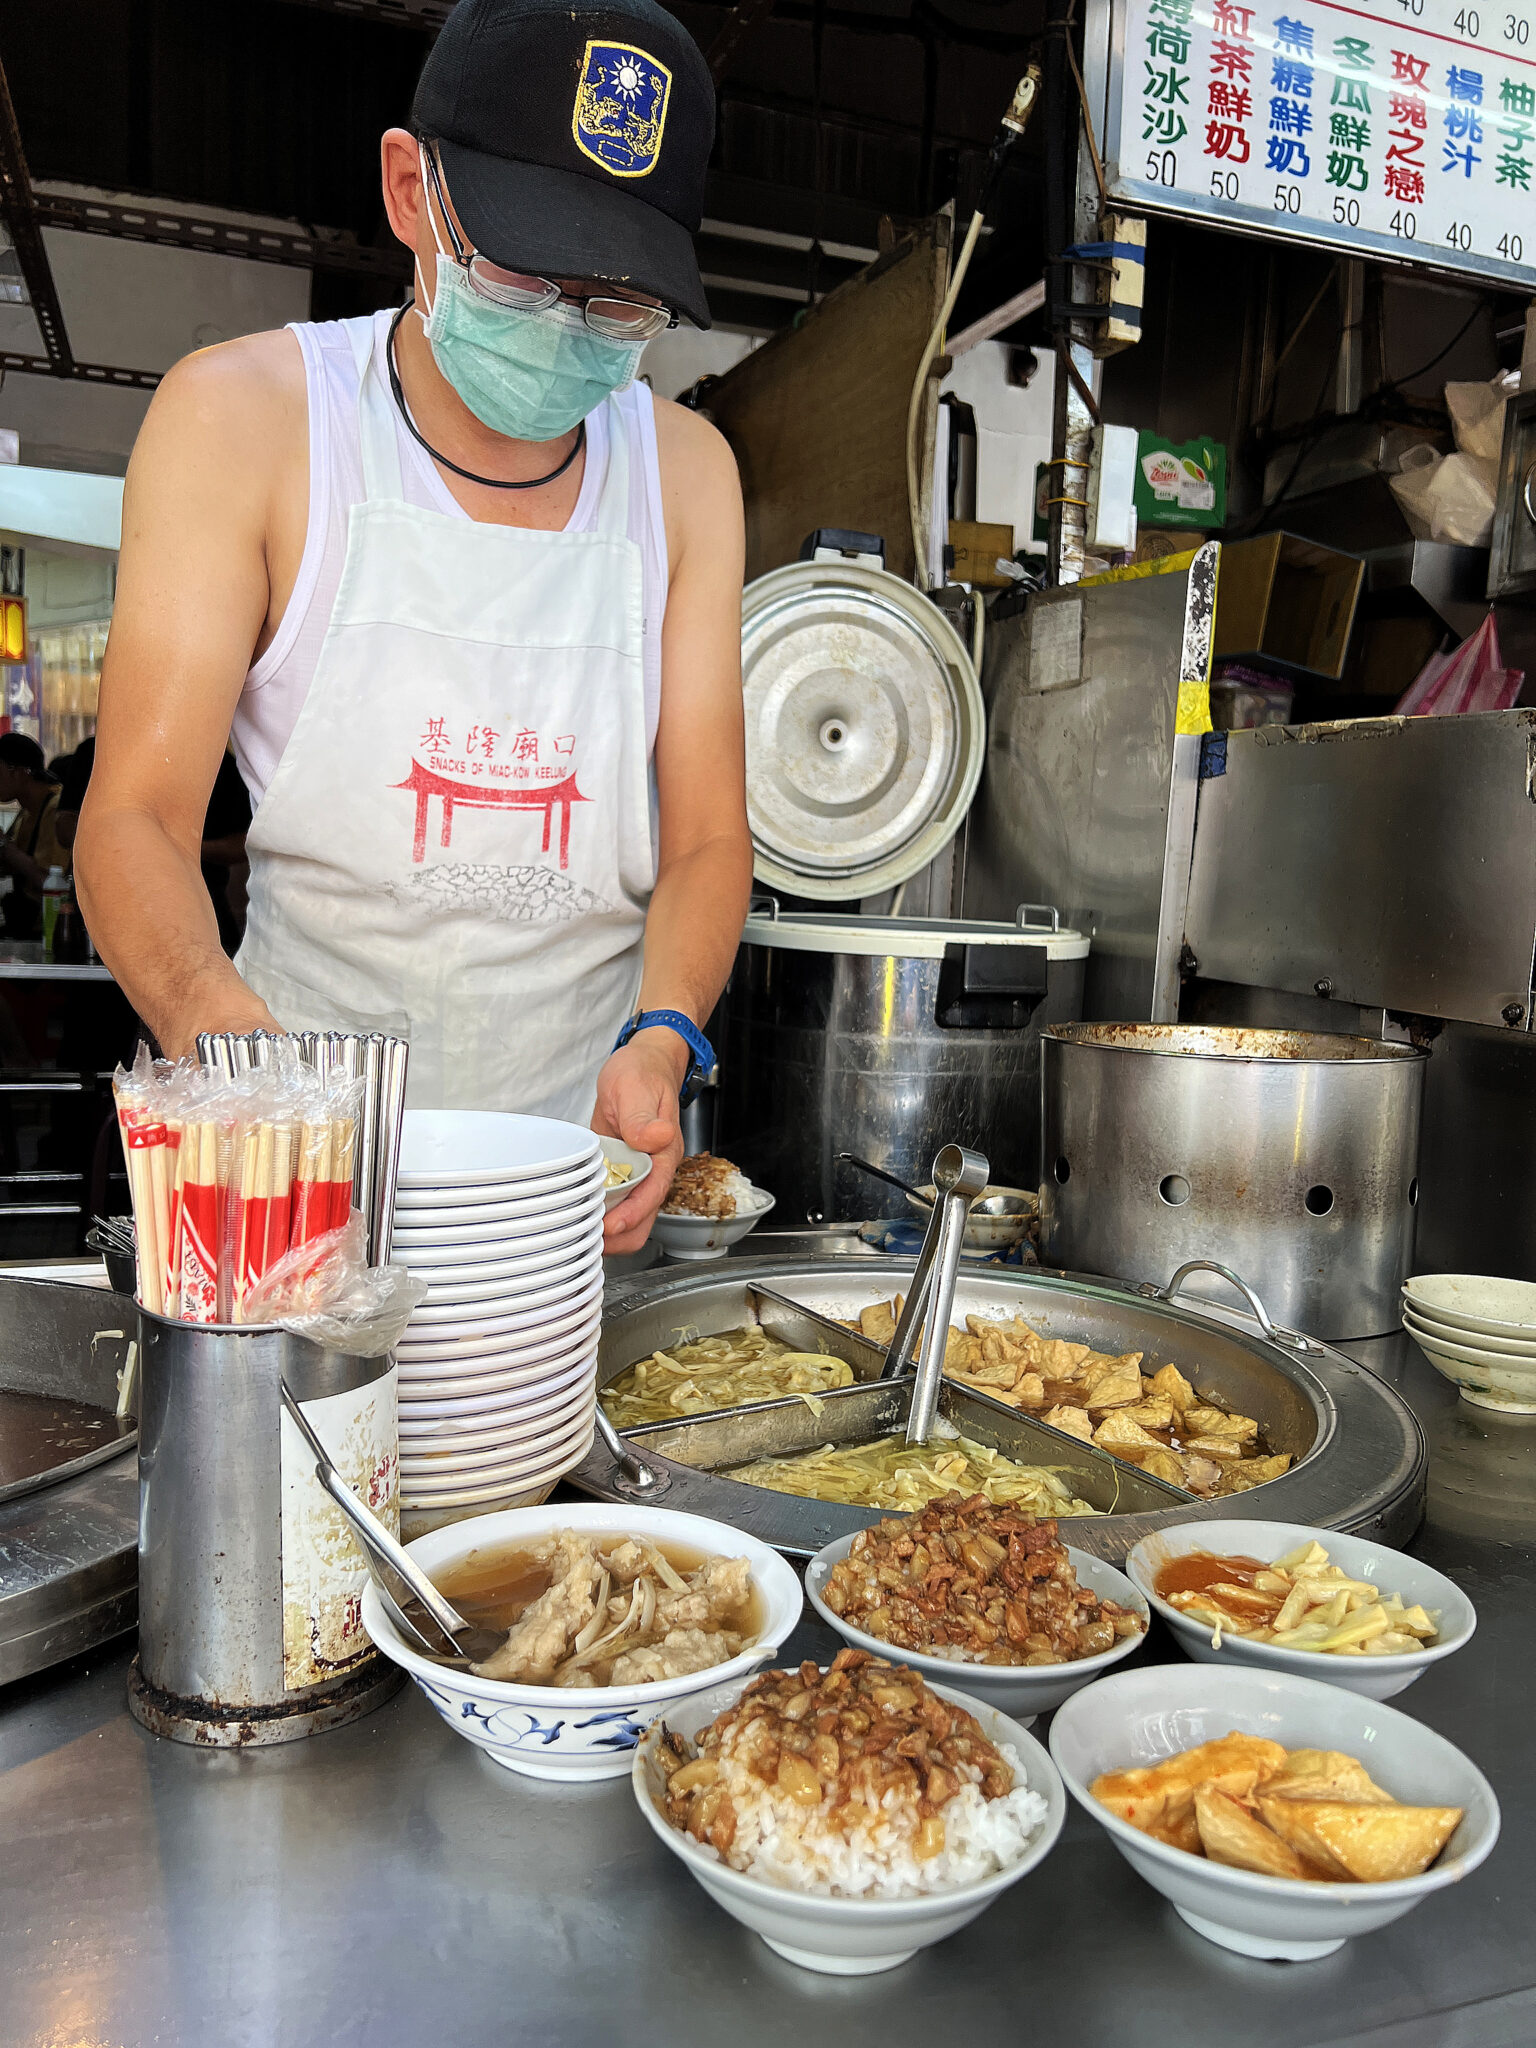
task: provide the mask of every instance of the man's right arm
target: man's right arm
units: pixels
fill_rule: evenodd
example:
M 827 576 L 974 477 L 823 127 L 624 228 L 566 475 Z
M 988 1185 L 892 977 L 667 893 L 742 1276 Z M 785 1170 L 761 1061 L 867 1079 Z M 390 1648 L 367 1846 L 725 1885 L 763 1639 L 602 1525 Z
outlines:
M 185 359 L 162 382 L 141 430 L 127 476 L 116 602 L 102 680 L 95 763 L 78 830 L 75 865 L 82 907 L 97 950 L 168 1056 L 189 1052 L 198 1031 L 273 1028 L 274 1020 L 225 955 L 199 865 L 205 813 L 244 679 L 271 608 L 268 539 L 281 493 L 292 489 L 291 451 L 304 448 L 303 371 L 292 336 L 257 335 Z

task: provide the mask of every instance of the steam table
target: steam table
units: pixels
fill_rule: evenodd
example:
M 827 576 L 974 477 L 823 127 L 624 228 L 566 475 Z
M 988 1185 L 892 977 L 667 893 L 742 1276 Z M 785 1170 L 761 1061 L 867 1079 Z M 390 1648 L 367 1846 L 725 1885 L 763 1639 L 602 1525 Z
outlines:
M 625 1781 L 579 1792 L 507 1777 L 448 1730 L 412 1689 L 356 1725 L 282 1749 L 208 1755 L 150 1737 L 126 1715 L 127 1643 L 0 1693 L 0 2048 L 329 2048 L 366 2041 L 373 2048 L 537 2048 L 713 2048 L 827 2039 L 900 2048 L 1028 2040 L 1126 2048 L 1525 2048 L 1536 2039 L 1536 1868 L 1529 1728 L 1536 1673 L 1531 1616 L 1536 1577 L 1536 1426 L 1461 1407 L 1402 1337 L 1349 1349 L 1395 1381 L 1419 1411 L 1432 1444 L 1428 1518 L 1412 1548 L 1466 1588 L 1481 1613 L 1477 1637 L 1396 1703 L 1463 1746 L 1491 1777 L 1504 1808 L 1504 1839 L 1484 1869 L 1397 1924 L 1315 1964 L 1259 1964 L 1216 1949 L 1185 1928 L 1075 1806 L 1053 1855 L 961 1935 L 881 1978 L 842 1981 L 803 1974 L 726 1917 L 649 1834 Z M 821 1626 L 804 1626 L 789 1653 L 827 1658 L 838 1644 Z M 1139 1655 L 1175 1656 L 1166 1638 Z

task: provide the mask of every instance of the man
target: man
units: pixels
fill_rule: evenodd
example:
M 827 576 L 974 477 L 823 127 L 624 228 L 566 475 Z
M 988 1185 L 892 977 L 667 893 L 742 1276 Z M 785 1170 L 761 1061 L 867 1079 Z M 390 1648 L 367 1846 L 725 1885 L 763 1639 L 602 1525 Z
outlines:
M 11 877 L 12 887 L 0 901 L 0 919 L 7 937 L 33 941 L 41 935 L 44 884 L 51 869 L 68 867 L 68 856 L 55 828 L 60 798 L 60 785 L 48 772 L 40 743 L 26 735 L 8 731 L 0 735 L 0 804 L 18 806 L 16 817 L 0 841 L 0 872 Z
M 398 314 L 248 337 L 187 358 L 158 390 L 129 468 L 115 618 L 103 678 L 98 755 L 76 849 L 81 899 L 97 947 L 168 1054 L 185 1053 L 200 1029 L 331 1028 L 409 1032 L 413 1102 L 574 1115 L 654 1156 L 656 1170 L 609 1216 L 609 1250 L 642 1244 L 681 1152 L 678 1092 L 710 1055 L 699 1031 L 730 968 L 750 886 L 739 671 L 742 512 L 733 461 L 713 428 L 632 381 L 644 342 L 679 317 L 709 324 L 690 236 L 700 216 L 714 109 L 708 70 L 686 30 L 649 0 L 460 0 L 421 75 L 413 124 L 382 139 L 383 196 L 392 229 L 415 255 L 414 298 Z M 226 960 L 197 864 L 204 807 L 228 734 L 251 794 L 249 922 L 237 963 Z

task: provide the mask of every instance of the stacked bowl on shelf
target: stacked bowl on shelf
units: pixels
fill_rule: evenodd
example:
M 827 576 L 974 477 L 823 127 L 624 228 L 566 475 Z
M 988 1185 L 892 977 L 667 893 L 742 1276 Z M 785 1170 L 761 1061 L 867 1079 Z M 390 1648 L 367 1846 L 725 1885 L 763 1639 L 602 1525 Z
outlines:
M 449 1519 L 465 1511 L 543 1501 L 560 1476 L 586 1456 L 594 1430 L 597 1352 L 603 1291 L 602 1238 L 606 1161 L 592 1131 L 550 1119 L 487 1112 L 406 1111 L 391 1255 L 430 1286 L 397 1350 L 402 1509 L 411 1517 Z
M 1440 1274 L 1413 1277 L 1403 1284 L 1403 1326 L 1435 1368 L 1459 1388 L 1463 1399 L 1476 1406 L 1514 1414 L 1536 1413 L 1536 1283 L 1500 1277 L 1463 1274 Z

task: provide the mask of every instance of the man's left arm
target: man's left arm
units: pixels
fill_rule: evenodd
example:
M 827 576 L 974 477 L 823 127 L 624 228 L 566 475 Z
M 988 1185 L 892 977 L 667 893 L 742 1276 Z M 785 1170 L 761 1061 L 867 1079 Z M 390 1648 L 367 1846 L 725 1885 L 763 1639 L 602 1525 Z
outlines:
M 678 1010 L 702 1028 L 717 1000 L 735 957 L 750 893 L 752 858 L 746 815 L 740 653 L 744 538 L 741 496 L 734 458 L 718 432 L 695 413 L 658 400 L 657 431 L 670 564 L 669 593 L 662 634 L 662 692 L 654 758 L 659 814 L 658 876 L 645 927 L 641 1008 Z M 593 1127 L 653 1156 L 653 1169 L 639 1188 L 608 1215 L 604 1247 L 611 1254 L 636 1250 L 644 1243 L 682 1154 L 678 1099 L 691 1057 L 687 1043 L 669 1028 L 644 1029 L 604 1064 L 599 1080 Z

